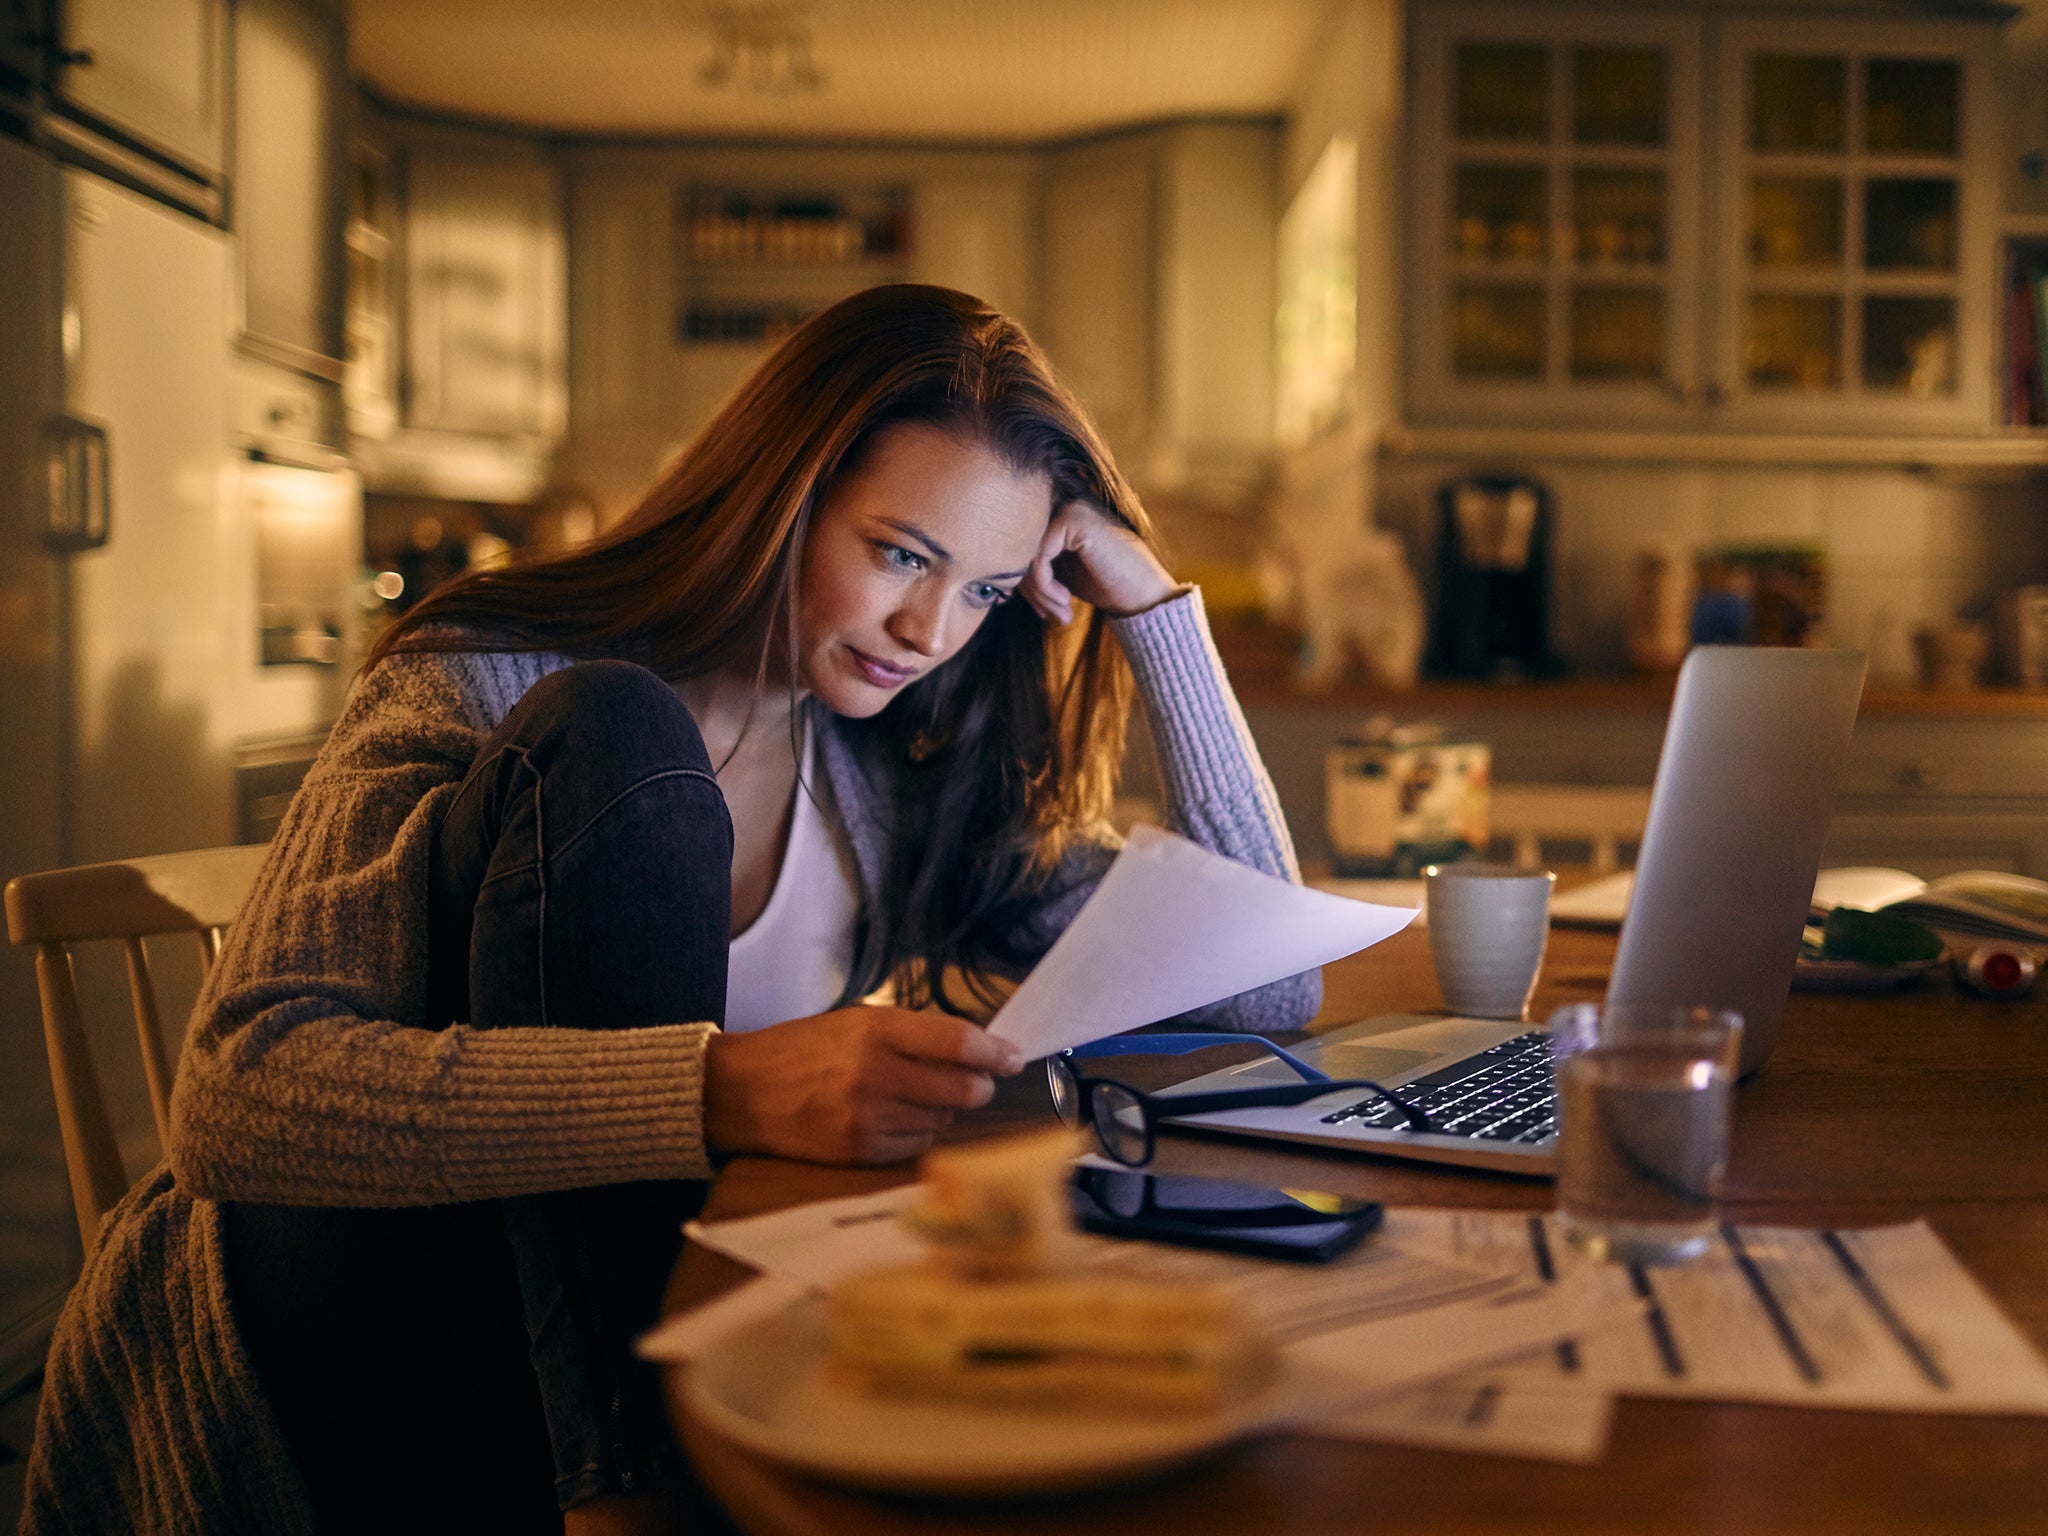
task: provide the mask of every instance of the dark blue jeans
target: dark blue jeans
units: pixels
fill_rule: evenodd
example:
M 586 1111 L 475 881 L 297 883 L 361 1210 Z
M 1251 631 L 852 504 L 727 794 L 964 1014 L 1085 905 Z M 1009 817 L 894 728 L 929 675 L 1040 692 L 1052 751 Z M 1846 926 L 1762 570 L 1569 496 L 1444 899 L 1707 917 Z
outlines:
M 637 1492 L 681 1469 L 653 1370 L 630 1356 L 630 1340 L 654 1321 L 684 1221 L 702 1202 L 701 1182 L 623 1183 L 451 1206 L 382 1211 L 236 1204 L 225 1209 L 232 1297 L 252 1355 L 328 1530 L 559 1531 L 559 1510 L 603 1492 Z M 694 722 L 666 683 L 626 662 L 590 662 L 553 673 L 530 690 L 484 744 L 437 831 L 432 868 L 428 1024 L 608 1030 L 723 1018 L 729 933 L 731 823 Z

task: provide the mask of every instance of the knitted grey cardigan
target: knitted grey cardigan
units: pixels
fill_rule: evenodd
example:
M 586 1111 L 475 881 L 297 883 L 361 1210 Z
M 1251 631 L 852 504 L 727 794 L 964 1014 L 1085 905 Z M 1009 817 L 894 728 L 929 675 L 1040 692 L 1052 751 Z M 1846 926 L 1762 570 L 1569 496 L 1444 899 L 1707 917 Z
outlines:
M 189 1024 L 173 1100 L 170 1155 L 107 1216 L 53 1339 L 28 1481 L 23 1533 L 138 1531 L 277 1535 L 314 1530 L 303 1487 L 235 1327 L 216 1200 L 392 1207 L 470 1201 L 613 1182 L 708 1177 L 701 1118 L 702 1057 L 712 1024 L 688 1022 L 633 1030 L 424 1028 L 427 861 L 436 826 L 483 740 L 534 682 L 567 661 L 552 655 L 497 653 L 395 657 L 364 675 L 287 815 Z M 1298 878 L 1285 826 L 1211 642 L 1197 592 L 1115 623 L 1158 748 L 1169 825 L 1215 850 L 1272 873 Z M 867 892 L 887 859 L 886 789 L 826 719 L 822 740 L 828 781 Z M 1320 977 L 1311 972 L 1208 1009 L 1203 1023 L 1270 1031 L 1304 1024 L 1320 1001 Z M 1091 890 L 1114 850 L 1091 844 L 1067 860 L 1022 944 L 1049 943 Z

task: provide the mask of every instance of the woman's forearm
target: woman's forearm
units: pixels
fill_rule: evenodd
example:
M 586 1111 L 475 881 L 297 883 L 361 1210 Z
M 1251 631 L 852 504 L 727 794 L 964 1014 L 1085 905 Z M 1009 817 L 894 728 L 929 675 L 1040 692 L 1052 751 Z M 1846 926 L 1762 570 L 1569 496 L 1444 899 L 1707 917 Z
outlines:
M 1114 623 L 1115 631 L 1131 664 L 1156 749 L 1169 827 L 1206 847 L 1267 873 L 1299 881 L 1299 868 L 1278 800 L 1224 672 L 1210 636 L 1198 589 Z
M 696 1023 L 632 1030 L 404 1028 L 338 1013 L 306 1015 L 331 1004 L 304 998 L 277 1004 L 221 1039 L 218 1049 L 188 1050 L 174 1096 L 170 1160 L 181 1186 L 203 1198 L 330 1205 L 411 1206 L 491 1198 L 633 1180 L 702 1177 L 709 1173 L 702 1124 L 703 1057 L 713 1025 Z

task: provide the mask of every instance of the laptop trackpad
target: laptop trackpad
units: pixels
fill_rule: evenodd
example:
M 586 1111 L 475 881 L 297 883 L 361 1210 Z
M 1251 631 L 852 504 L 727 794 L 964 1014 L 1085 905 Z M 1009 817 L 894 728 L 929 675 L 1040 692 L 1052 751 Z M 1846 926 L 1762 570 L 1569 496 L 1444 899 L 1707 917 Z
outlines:
M 1315 1065 L 1332 1078 L 1359 1079 L 1386 1082 L 1406 1072 L 1410 1072 L 1438 1058 L 1442 1053 L 1395 1048 L 1359 1041 L 1329 1044 L 1316 1053 Z

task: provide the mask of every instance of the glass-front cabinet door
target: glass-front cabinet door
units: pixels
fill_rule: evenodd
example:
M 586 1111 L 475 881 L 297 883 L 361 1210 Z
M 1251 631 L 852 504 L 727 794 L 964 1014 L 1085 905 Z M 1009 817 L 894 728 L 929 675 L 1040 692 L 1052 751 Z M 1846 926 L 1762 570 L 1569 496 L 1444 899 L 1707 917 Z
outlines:
M 1590 410 L 1664 419 L 1688 410 L 1689 384 L 1698 371 L 1699 28 L 1692 18 L 1526 8 L 1426 10 L 1417 17 L 1416 202 L 1412 257 L 1417 326 L 1411 336 L 1411 376 L 1418 410 L 1570 421 Z
M 1714 380 L 1734 422 L 1805 421 L 1833 426 L 1981 427 L 1990 421 L 1992 370 L 1992 226 L 1996 160 L 1985 30 L 1866 21 L 1799 24 L 1730 21 L 1719 28 L 1717 88 L 1724 109 L 1717 127 L 1718 291 L 1724 296 Z
M 1982 22 L 1807 14 L 1424 3 L 1414 12 L 1408 369 L 1411 416 L 1418 424 L 1815 431 L 1978 431 L 1992 425 L 1995 150 L 1994 28 Z

